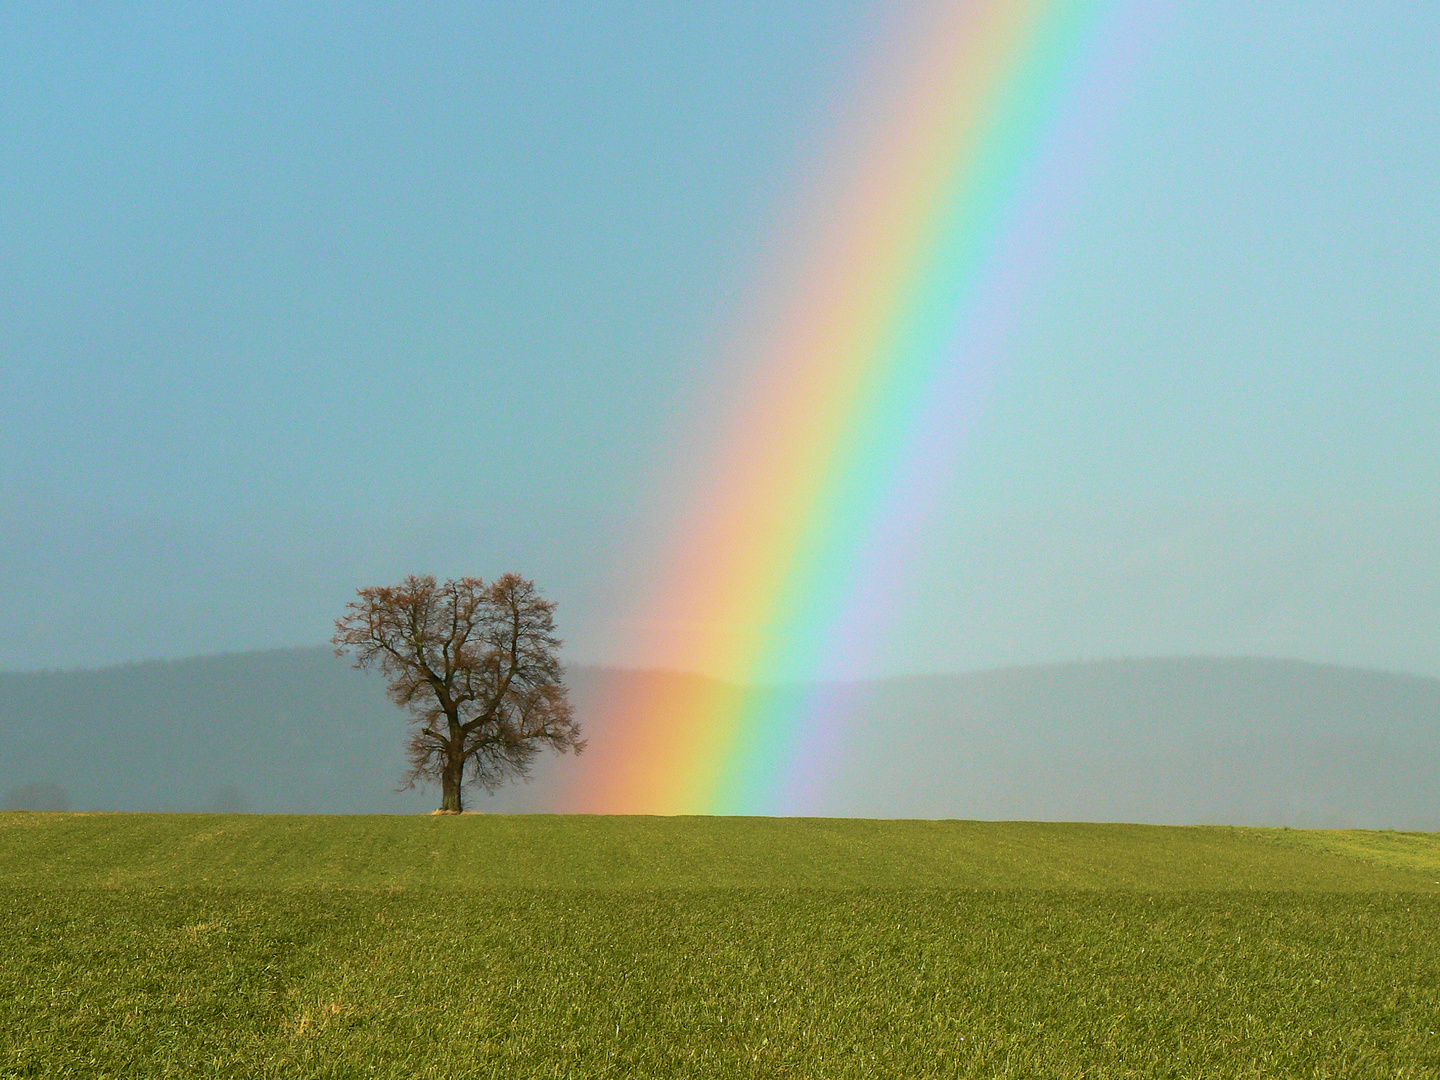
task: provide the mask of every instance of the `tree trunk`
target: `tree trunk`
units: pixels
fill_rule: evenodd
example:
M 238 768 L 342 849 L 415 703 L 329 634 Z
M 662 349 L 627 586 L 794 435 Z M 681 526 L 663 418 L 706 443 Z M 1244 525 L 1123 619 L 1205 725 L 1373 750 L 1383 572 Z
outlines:
M 441 811 L 458 813 L 462 812 L 461 780 L 456 774 L 458 770 L 452 769 L 448 764 L 442 775 L 442 804 Z
M 465 761 L 463 751 L 464 735 L 459 723 L 458 716 L 449 716 L 450 741 L 447 751 L 447 759 L 442 775 L 442 804 L 440 809 L 445 812 L 461 813 L 463 809 L 462 794 Z

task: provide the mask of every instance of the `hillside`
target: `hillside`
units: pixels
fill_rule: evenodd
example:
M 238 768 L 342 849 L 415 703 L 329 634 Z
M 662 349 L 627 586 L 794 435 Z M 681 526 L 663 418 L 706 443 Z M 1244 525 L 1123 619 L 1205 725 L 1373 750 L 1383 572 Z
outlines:
M 1440 830 L 1440 680 L 1273 660 L 1195 658 L 1051 665 L 826 687 L 841 722 L 837 755 L 809 812 L 833 816 L 1120 821 Z M 420 812 L 436 804 L 433 791 L 394 791 L 403 771 L 400 718 L 375 678 L 354 671 L 323 647 L 132 665 L 99 671 L 0 674 L 0 791 L 9 806 L 115 810 L 248 810 L 266 812 Z M 607 753 L 607 719 L 599 704 L 639 693 L 647 681 L 696 677 L 576 667 L 569 680 L 592 749 L 580 759 L 542 759 L 532 781 L 475 801 L 478 809 L 511 812 L 554 811 L 576 776 Z

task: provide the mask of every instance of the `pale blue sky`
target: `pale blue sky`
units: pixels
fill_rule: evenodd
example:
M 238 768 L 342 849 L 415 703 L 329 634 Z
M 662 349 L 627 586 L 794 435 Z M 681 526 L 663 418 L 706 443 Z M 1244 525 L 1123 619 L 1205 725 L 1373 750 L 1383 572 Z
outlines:
M 373 5 L 306 13 L 289 4 L 8 4 L 0 19 L 0 668 L 62 667 L 320 642 L 355 588 L 415 573 L 528 573 L 559 600 L 571 660 L 627 662 L 626 596 L 643 584 L 661 521 L 705 480 L 707 402 L 739 384 L 717 342 L 740 317 L 806 176 L 824 160 L 822 132 L 856 102 L 892 5 L 779 3 Z M 980 423 L 932 528 L 911 633 L 898 638 L 882 670 L 940 670 L 1094 656 L 1244 652 L 1440 674 L 1440 9 L 1429 3 L 1243 3 L 1169 4 L 1158 34 L 1127 76 L 1091 168 L 1073 194 Z

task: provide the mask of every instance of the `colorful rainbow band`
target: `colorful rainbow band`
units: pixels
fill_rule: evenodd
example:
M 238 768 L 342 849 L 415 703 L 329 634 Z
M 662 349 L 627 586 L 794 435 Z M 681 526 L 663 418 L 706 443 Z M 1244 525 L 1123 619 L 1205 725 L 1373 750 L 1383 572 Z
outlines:
M 820 237 L 810 275 L 798 283 L 778 333 L 739 345 L 740 362 L 754 369 L 754 381 L 714 475 L 672 543 L 675 561 L 635 622 L 656 629 L 649 656 L 663 655 L 674 668 L 720 676 L 722 683 L 677 674 L 651 680 L 639 700 L 610 701 L 595 724 L 607 732 L 568 803 L 576 811 L 645 813 L 804 813 L 838 748 L 843 722 L 824 693 L 805 686 L 863 671 L 903 606 L 912 555 L 979 414 L 1020 295 L 1034 277 L 1066 187 L 1076 176 L 1106 83 L 1107 62 L 1121 55 L 1138 10 L 1092 0 L 984 0 L 946 5 L 901 42 L 864 102 L 885 101 L 878 129 L 858 143 L 841 196 L 808 234 Z

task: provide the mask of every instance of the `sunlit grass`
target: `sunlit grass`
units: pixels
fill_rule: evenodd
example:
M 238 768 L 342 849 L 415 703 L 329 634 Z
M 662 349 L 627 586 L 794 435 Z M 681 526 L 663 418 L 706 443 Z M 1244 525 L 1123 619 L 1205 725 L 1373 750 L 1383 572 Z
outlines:
M 12 814 L 0 817 L 0 1074 L 18 1076 L 782 1076 L 1440 1076 L 1440 888 L 1421 872 L 1438 847 L 1432 835 L 1397 845 L 1416 858 L 1387 867 L 1315 844 L 1335 838 L 1259 831 L 964 823 L 562 818 L 262 818 Z

